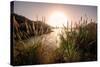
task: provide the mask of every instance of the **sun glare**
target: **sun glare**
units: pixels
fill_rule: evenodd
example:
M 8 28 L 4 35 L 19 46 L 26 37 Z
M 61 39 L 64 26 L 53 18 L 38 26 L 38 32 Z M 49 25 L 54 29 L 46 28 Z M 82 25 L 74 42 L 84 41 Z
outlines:
M 55 12 L 51 14 L 48 20 L 49 24 L 54 27 L 58 26 L 56 27 L 62 27 L 64 24 L 66 27 L 67 23 L 67 19 L 66 15 L 62 12 Z

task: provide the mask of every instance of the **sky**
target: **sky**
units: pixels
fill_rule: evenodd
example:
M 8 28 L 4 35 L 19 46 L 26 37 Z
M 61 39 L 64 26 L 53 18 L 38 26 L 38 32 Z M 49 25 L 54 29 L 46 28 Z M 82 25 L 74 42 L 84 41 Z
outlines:
M 14 4 L 14 13 L 24 16 L 32 20 L 36 20 L 37 16 L 40 21 L 42 17 L 46 17 L 45 18 L 46 23 L 51 23 L 49 21 L 51 20 L 49 19 L 53 20 L 52 23 L 53 25 L 53 23 L 57 24 L 57 22 L 55 23 L 54 19 L 52 19 L 58 16 L 53 16 L 55 15 L 51 16 L 51 15 L 55 13 L 59 12 L 63 14 L 65 15 L 63 16 L 66 16 L 67 21 L 78 22 L 80 19 L 82 15 L 85 19 L 87 14 L 88 20 L 92 19 L 94 19 L 92 20 L 97 22 L 97 6 L 93 6 L 83 5 L 78 5 L 64 4 L 50 3 L 46 3 L 32 2 L 27 2 L 19 1 L 15 1 Z M 63 18 L 59 17 L 59 18 L 56 18 L 56 20 L 60 18 L 61 18 L 61 20 L 62 20 L 65 20 Z M 52 18 L 50 18 L 50 17 L 54 17 Z M 58 20 L 59 22 L 60 20 Z M 61 21 L 62 23 L 63 21 Z

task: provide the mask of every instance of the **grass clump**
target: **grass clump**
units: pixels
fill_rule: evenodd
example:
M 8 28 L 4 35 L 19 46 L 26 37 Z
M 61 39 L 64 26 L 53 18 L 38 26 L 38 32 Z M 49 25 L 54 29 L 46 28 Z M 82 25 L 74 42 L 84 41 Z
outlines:
M 14 60 L 14 65 L 26 65 L 29 64 L 27 65 L 32 64 L 38 64 L 38 60 L 36 59 L 38 59 L 37 54 L 38 56 L 37 52 L 37 48 L 43 43 L 39 40 L 36 41 L 36 39 L 34 43 L 26 43 L 23 41 L 21 41 L 17 42 L 13 49 L 14 50 L 13 53 L 14 57 L 13 62 Z
M 74 62 L 79 61 L 93 61 L 97 60 L 97 23 L 93 22 L 92 20 L 90 21 L 86 19 L 83 19 L 81 16 L 81 21 L 79 21 L 79 23 L 74 26 L 76 27 L 72 27 L 72 23 L 71 26 L 71 27 L 70 29 L 68 25 L 67 27 L 65 26 L 63 27 L 63 31 L 61 35 L 60 33 L 60 39 L 61 43 L 60 41 L 60 46 L 58 50 L 60 54 L 60 62 L 71 62 L 76 61 Z
M 80 55 L 80 54 L 77 47 L 76 46 L 75 42 L 76 36 L 76 34 L 77 32 L 73 30 L 72 31 L 72 27 L 69 32 L 68 29 L 68 28 L 64 26 L 63 32 L 60 36 L 60 40 L 61 40 L 60 44 L 60 48 L 58 49 L 60 49 L 61 57 L 61 62 L 70 62 L 79 61 Z
M 78 34 L 76 39 L 76 43 L 79 51 L 80 51 L 80 55 L 81 55 L 80 61 L 92 61 L 97 60 L 97 23 L 93 22 L 92 20 L 87 22 L 87 20 L 81 20 L 81 23 L 78 27 L 78 31 L 79 29 Z

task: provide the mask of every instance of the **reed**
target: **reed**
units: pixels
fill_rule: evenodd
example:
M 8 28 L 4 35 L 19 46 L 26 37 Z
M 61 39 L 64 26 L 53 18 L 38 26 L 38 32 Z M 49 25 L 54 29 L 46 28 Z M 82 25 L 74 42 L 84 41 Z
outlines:
M 41 44 L 42 46 L 42 42 L 41 39 L 38 39 L 34 40 L 34 42 L 28 43 L 27 43 L 24 41 L 20 41 L 16 42 L 16 43 L 13 49 L 13 54 L 14 56 L 13 60 L 15 65 L 21 65 L 25 64 L 23 65 L 32 64 L 38 64 L 38 57 L 37 50 L 40 46 Z
M 62 34 L 59 35 L 60 37 L 61 42 L 60 45 L 59 51 L 61 55 L 60 54 L 61 60 L 61 62 L 66 62 L 81 61 L 89 61 L 96 60 L 97 58 L 97 34 L 95 33 L 97 33 L 96 29 L 97 31 L 97 26 L 96 26 L 97 24 L 96 23 L 92 21 L 88 21 L 88 19 L 84 19 L 82 16 L 80 20 L 77 25 L 76 23 L 74 28 L 73 26 L 72 28 L 72 21 L 71 23 L 70 21 L 71 25 L 69 29 L 69 24 L 67 21 L 67 27 L 65 26 L 63 26 L 63 29 Z

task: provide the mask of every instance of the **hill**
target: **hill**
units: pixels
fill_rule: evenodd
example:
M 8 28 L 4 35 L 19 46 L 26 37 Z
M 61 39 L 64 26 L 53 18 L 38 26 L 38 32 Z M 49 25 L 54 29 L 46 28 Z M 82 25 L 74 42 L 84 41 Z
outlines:
M 23 16 L 13 13 L 12 15 L 11 13 L 11 21 L 12 19 L 11 23 L 14 25 L 12 25 L 13 31 L 13 36 L 15 40 L 18 40 L 30 38 L 32 36 L 37 36 L 51 32 L 51 27 L 47 24 L 42 21 L 33 21 Z

